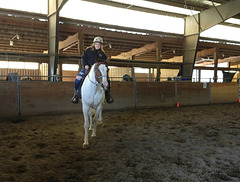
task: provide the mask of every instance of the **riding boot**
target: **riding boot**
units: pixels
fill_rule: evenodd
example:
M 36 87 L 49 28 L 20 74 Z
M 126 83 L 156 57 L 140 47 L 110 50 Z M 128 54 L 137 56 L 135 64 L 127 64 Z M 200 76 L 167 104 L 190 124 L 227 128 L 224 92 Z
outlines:
M 71 100 L 72 103 L 76 104 L 80 101 L 78 100 L 81 99 L 81 87 L 83 83 L 83 79 L 79 80 L 76 79 L 75 82 L 74 91 L 74 95 L 72 99 Z
M 74 95 L 72 99 L 71 98 L 72 103 L 77 104 L 78 104 L 79 100 L 80 98 L 81 100 L 81 96 L 79 88 L 78 90 L 74 92 Z
M 114 102 L 114 101 L 110 93 L 110 90 L 109 89 L 105 91 L 105 98 L 107 103 L 109 103 L 109 104 Z

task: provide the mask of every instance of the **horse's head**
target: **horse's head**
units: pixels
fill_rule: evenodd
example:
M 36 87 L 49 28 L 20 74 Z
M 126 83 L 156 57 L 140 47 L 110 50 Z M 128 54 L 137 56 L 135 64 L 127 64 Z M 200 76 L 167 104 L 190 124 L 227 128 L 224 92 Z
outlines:
M 107 74 L 108 69 L 106 63 L 104 62 L 99 62 L 101 63 L 97 63 L 95 66 L 94 70 L 95 74 L 95 78 L 97 82 L 101 84 L 103 89 L 106 90 L 107 90 L 108 87 Z

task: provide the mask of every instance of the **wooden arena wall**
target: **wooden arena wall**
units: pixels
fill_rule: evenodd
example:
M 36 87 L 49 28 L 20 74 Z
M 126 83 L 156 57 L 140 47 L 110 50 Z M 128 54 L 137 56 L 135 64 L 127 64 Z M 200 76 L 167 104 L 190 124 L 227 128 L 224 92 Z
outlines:
M 238 102 L 239 100 L 239 91 L 240 93 L 239 87 L 239 83 L 235 83 L 229 82 L 231 83 L 212 83 L 211 94 L 211 103 L 231 103 Z
M 177 102 L 179 102 L 180 106 L 189 105 L 197 105 L 221 103 L 231 103 L 238 102 L 239 94 L 239 83 L 213 83 L 209 84 L 185 82 L 162 82 L 158 83 L 144 82 L 138 82 L 135 84 L 132 82 L 112 82 L 112 95 L 115 102 L 112 104 L 105 104 L 103 109 L 108 110 L 131 109 L 145 107 L 175 107 Z M 41 82 L 29 81 L 21 82 L 20 86 L 15 82 L 8 82 L 4 81 L 0 83 L 0 117 L 8 117 L 22 115 L 22 116 L 52 113 L 81 112 L 81 104 L 72 104 L 70 101 L 73 95 L 73 82 Z M 17 88 L 21 88 L 19 93 Z M 20 92 L 21 98 L 18 97 Z

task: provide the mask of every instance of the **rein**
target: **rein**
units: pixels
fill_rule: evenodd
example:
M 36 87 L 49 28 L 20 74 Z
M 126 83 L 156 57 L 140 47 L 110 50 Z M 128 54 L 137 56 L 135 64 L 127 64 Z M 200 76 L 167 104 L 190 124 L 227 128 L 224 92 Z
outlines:
M 98 84 L 101 84 L 97 82 L 98 83 L 94 83 L 89 76 L 89 75 L 88 73 L 88 77 L 91 83 L 93 83 L 97 88 Z

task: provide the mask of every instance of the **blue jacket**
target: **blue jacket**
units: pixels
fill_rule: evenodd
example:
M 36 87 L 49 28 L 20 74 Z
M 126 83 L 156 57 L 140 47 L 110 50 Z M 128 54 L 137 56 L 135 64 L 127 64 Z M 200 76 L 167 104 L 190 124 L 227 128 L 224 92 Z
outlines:
M 82 56 L 82 64 L 84 68 L 87 65 L 91 66 L 90 67 L 96 62 L 102 62 L 106 60 L 107 58 L 106 54 L 100 49 L 99 50 L 95 50 L 95 48 L 93 51 L 91 47 L 87 48 L 84 52 Z

